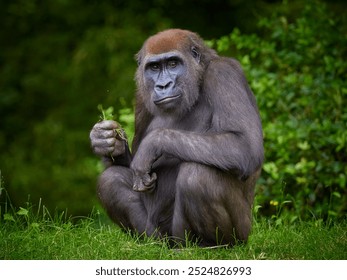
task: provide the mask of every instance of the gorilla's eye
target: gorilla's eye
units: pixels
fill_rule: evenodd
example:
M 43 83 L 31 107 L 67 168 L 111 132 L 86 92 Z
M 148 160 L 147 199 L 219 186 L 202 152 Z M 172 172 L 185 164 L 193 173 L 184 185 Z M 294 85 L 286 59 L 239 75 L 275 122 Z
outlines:
M 158 63 L 151 63 L 149 66 L 149 68 L 153 71 L 157 71 L 161 68 L 160 67 Z
M 178 62 L 177 60 L 169 60 L 167 65 L 168 65 L 169 68 L 175 68 L 177 66 Z

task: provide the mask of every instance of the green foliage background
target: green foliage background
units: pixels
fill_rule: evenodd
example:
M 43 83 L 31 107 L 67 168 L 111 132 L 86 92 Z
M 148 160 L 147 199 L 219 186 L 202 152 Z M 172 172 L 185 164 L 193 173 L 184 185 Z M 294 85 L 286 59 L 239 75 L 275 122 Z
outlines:
M 329 7 L 318 1 L 292 1 L 288 4 L 277 1 L 198 1 L 166 1 L 162 0 L 142 1 L 56 1 L 16 0 L 0 2 L 1 43 L 0 62 L 0 168 L 2 179 L 13 203 L 22 206 L 28 199 L 34 204 L 42 198 L 45 205 L 51 209 L 65 210 L 74 215 L 88 214 L 97 202 L 95 192 L 96 179 L 101 169 L 98 159 L 93 156 L 89 146 L 89 132 L 94 123 L 99 120 L 98 104 L 114 107 L 115 117 L 120 121 L 130 137 L 133 133 L 133 101 L 135 86 L 133 79 L 136 66 L 133 57 L 148 36 L 162 29 L 172 27 L 188 28 L 199 33 L 223 55 L 233 56 L 240 60 L 257 99 L 261 114 L 265 138 L 266 160 L 257 189 L 256 209 L 260 215 L 278 218 L 281 213 L 289 215 L 291 220 L 312 218 L 342 218 L 346 216 L 347 146 L 347 83 L 347 24 L 342 12 L 346 5 L 337 1 L 330 1 Z M 0 198 L 4 202 L 5 196 L 3 191 Z M 210 24 L 210 15 L 215 23 Z

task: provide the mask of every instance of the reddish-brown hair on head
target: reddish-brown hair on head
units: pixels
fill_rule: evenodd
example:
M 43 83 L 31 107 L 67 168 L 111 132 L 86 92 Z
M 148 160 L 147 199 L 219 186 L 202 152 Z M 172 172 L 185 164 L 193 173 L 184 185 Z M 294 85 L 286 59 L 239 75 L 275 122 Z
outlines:
M 141 49 L 135 56 L 137 62 L 139 66 L 140 66 L 144 58 L 148 55 L 156 55 L 173 51 L 177 51 L 185 55 L 185 58 L 188 58 L 188 53 L 196 60 L 203 69 L 213 58 L 218 57 L 215 51 L 204 44 L 203 39 L 196 33 L 192 32 L 188 30 L 176 29 L 169 29 L 158 33 L 148 38 L 144 43 Z
M 158 54 L 167 52 L 175 50 L 181 50 L 188 46 L 193 38 L 197 39 L 199 36 L 194 33 L 186 30 L 176 29 L 170 29 L 161 32 L 148 38 L 148 39 L 145 43 L 145 52 L 152 54 Z

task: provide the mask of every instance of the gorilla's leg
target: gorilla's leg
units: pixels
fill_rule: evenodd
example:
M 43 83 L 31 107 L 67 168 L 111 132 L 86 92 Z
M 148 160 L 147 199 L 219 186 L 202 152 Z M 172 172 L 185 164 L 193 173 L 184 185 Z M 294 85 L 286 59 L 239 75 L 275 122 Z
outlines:
M 222 172 L 218 169 L 195 163 L 182 163 L 180 169 L 177 180 L 176 191 L 176 196 L 173 223 L 173 235 L 179 239 L 185 239 L 187 234 L 191 237 L 199 237 L 200 244 L 206 246 L 214 244 L 227 244 L 234 245 L 236 240 L 243 241 L 247 240 L 251 227 L 251 207 L 253 200 L 253 196 L 254 182 L 247 181 L 243 182 L 236 179 L 230 174 Z
M 133 174 L 130 169 L 122 166 L 111 166 L 105 170 L 99 178 L 98 187 L 98 195 L 110 218 L 119 225 L 125 228 L 137 231 L 137 232 L 141 233 L 145 232 L 146 227 L 147 213 L 140 198 L 141 194 L 132 190 L 133 182 Z

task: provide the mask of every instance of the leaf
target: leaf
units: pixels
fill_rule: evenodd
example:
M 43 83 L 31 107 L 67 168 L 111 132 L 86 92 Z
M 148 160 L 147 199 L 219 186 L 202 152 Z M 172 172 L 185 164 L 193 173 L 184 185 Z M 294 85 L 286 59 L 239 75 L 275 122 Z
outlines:
M 100 117 L 101 120 L 113 120 L 114 116 L 113 114 L 114 110 L 115 109 L 111 106 L 105 109 L 103 108 L 102 104 L 99 104 L 97 107 L 97 108 L 101 113 L 102 115 Z
M 334 192 L 332 193 L 335 197 L 340 198 L 341 198 L 341 194 L 338 192 Z
M 122 128 L 117 128 L 119 129 L 114 129 L 116 133 L 120 138 L 121 139 L 125 141 L 127 141 L 127 138 L 125 132 Z
M 287 200 L 282 202 L 281 201 L 281 205 L 289 204 L 293 202 L 289 200 Z
M 262 208 L 262 206 L 260 205 L 255 205 L 254 208 L 254 213 L 258 213 L 260 208 Z
M 27 209 L 20 207 L 20 210 L 18 211 L 17 212 L 18 215 L 24 216 L 28 216 L 28 212 L 29 212 Z
M 31 222 L 31 227 L 37 229 L 40 227 L 39 223 L 35 222 L 33 222 L 32 224 Z
M 7 213 L 5 214 L 4 215 L 4 220 L 7 221 L 11 221 L 15 222 L 14 218 L 11 214 Z
M 278 218 L 277 220 L 276 218 L 275 225 L 278 226 L 282 225 L 283 221 L 282 218 Z
M 298 148 L 305 151 L 310 149 L 311 148 L 308 142 L 306 141 L 302 142 L 299 142 L 297 145 Z

